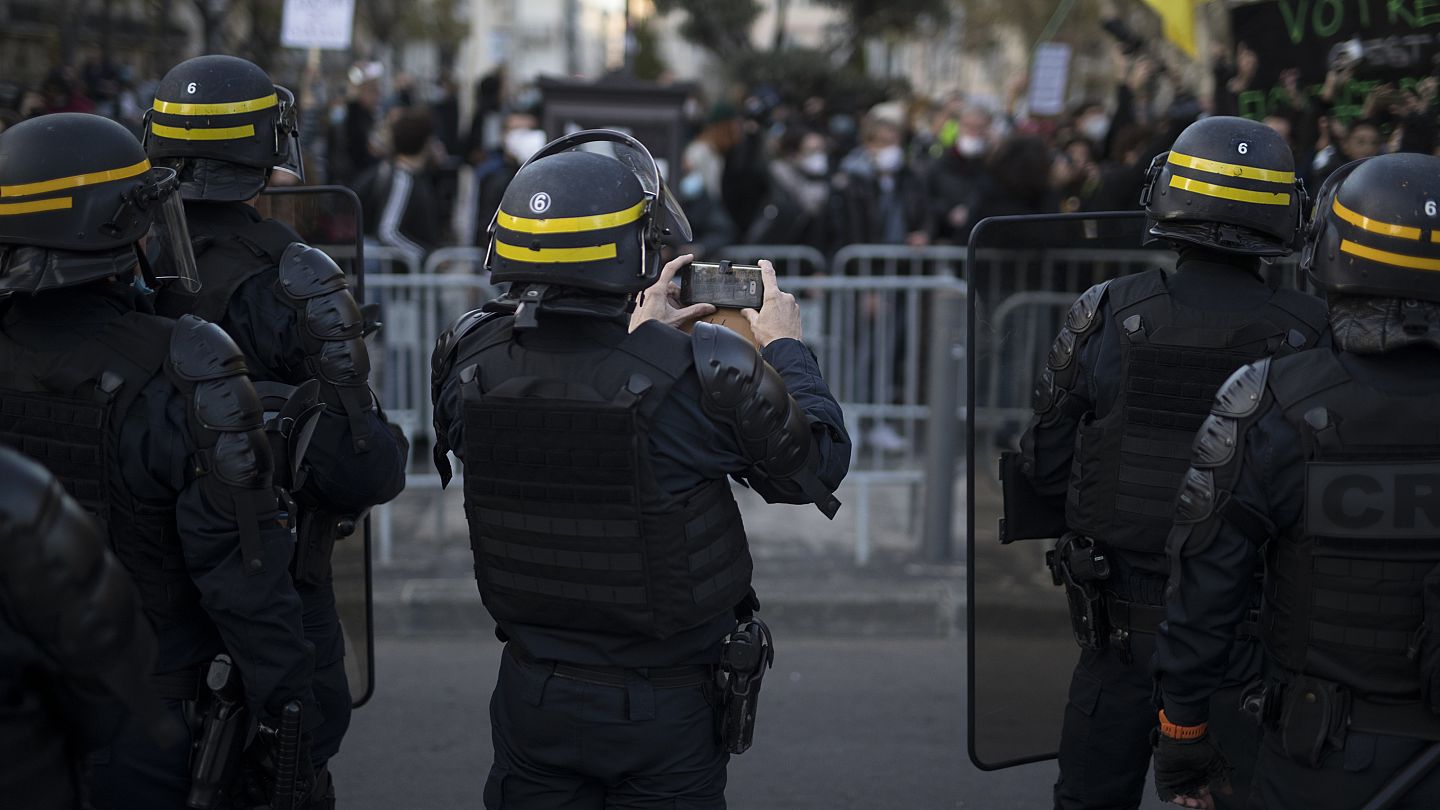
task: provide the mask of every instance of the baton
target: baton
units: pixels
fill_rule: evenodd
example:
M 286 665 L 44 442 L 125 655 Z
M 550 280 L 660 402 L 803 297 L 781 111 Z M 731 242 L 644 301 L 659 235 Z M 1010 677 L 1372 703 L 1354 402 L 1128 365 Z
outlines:
M 1388 810 L 1398 802 L 1440 763 L 1440 743 L 1434 743 L 1424 750 L 1413 760 L 1394 775 L 1368 803 L 1361 810 Z

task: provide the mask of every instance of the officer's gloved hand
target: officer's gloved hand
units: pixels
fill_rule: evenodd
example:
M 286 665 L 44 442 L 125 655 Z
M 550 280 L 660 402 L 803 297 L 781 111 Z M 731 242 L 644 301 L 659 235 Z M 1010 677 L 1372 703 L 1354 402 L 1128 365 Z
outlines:
M 640 294 L 630 320 L 629 331 L 633 331 L 646 321 L 655 320 L 688 332 L 695 322 L 715 313 L 717 307 L 708 303 L 699 303 L 684 307 L 680 307 L 679 296 L 680 286 L 673 281 L 676 273 L 694 259 L 693 255 L 685 253 L 664 265 L 656 282 Z
M 1160 799 L 1184 807 L 1214 810 L 1214 793 L 1229 794 L 1228 777 L 1231 767 L 1223 753 L 1217 748 L 1209 737 L 1206 725 L 1192 726 L 1180 726 L 1170 723 L 1162 710 L 1159 715 L 1160 725 L 1154 757 L 1155 784 Z
M 793 295 L 782 291 L 779 286 L 773 265 L 767 260 L 760 260 L 764 290 L 763 302 L 761 310 L 747 309 L 740 310 L 748 321 L 758 346 L 763 347 L 775 340 L 789 338 L 799 341 L 803 339 L 800 309 Z

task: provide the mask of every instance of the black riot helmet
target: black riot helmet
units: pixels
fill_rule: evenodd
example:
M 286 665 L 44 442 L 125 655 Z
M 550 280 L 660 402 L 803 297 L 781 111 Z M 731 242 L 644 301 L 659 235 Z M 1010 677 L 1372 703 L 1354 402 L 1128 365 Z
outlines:
M 0 133 L 0 297 L 73 286 L 108 277 L 129 275 L 142 261 L 136 244 L 143 238 L 159 239 L 173 254 L 175 272 L 190 290 L 199 288 L 175 170 L 152 166 L 139 142 L 122 125 L 101 117 L 82 113 L 58 113 L 25 120 Z
M 1293 153 L 1283 139 L 1264 124 L 1237 117 L 1221 116 L 1205 118 L 1190 125 L 1178 136 L 1170 151 L 1158 155 L 1151 163 L 1141 201 L 1151 220 L 1148 232 L 1150 239 L 1197 245 L 1229 253 L 1256 256 L 1285 256 L 1292 252 L 1306 202 L 1303 184 L 1296 178 Z
M 506 191 L 491 226 L 486 265 L 494 281 L 584 290 L 602 294 L 627 295 L 647 288 L 659 277 L 661 240 L 672 235 L 684 242 L 692 238 L 689 223 L 664 183 L 658 166 L 642 143 L 617 131 L 589 130 L 562 137 L 545 146 L 520 168 Z
M 276 168 L 304 178 L 294 96 L 288 89 L 275 85 L 263 70 L 247 60 L 227 55 L 207 55 L 186 60 L 172 68 L 158 83 L 152 108 L 146 114 L 144 141 L 149 156 L 165 165 L 175 165 L 181 172 L 183 198 L 218 201 L 246 201 L 263 189 L 269 169 Z
M 1320 189 L 1301 257 L 1301 267 L 1316 285 L 1331 294 L 1440 301 L 1440 157 L 1415 153 L 1399 153 L 1378 156 L 1350 163 L 1335 171 Z

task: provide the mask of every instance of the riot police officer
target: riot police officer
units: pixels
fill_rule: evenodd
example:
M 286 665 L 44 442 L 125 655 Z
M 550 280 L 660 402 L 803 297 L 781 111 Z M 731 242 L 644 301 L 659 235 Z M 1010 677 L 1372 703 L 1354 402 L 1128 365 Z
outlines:
M 643 145 L 620 133 L 590 130 L 554 141 L 522 167 L 506 192 L 492 228 L 488 265 L 495 280 L 512 284 L 500 303 L 462 317 L 437 343 L 434 366 L 438 466 L 448 481 L 447 446 L 465 463 L 465 497 L 479 590 L 507 645 L 490 708 L 496 757 L 484 791 L 486 808 L 649 808 L 661 796 L 677 808 L 722 808 L 728 754 L 748 746 L 753 707 L 737 712 L 771 654 L 768 635 L 754 619 L 750 552 L 728 478 L 735 475 L 772 502 L 814 503 L 832 517 L 839 505 L 831 494 L 848 469 L 850 445 L 841 413 L 800 337 L 798 309 L 765 269 L 765 304 L 748 315 L 761 350 L 728 329 L 696 322 L 692 336 L 676 328 L 710 312 L 710 306 L 673 307 L 669 281 L 688 256 L 660 268 L 660 240 L 669 234 L 688 241 L 688 226 Z M 645 296 L 626 334 L 636 294 Z
M 1261 275 L 1262 259 L 1291 253 L 1304 200 L 1288 146 L 1268 128 L 1244 119 L 1215 116 L 1190 125 L 1151 165 L 1144 196 L 1150 238 L 1171 243 L 1180 253 L 1174 274 L 1153 270 L 1104 282 L 1086 291 L 1070 310 L 1036 387 L 1033 419 L 1015 459 L 1022 475 L 1006 478 L 1029 482 L 1036 502 L 1063 513 L 1066 533 L 1050 558 L 1057 580 L 1066 583 L 1081 653 L 1072 678 L 1059 749 L 1060 774 L 1054 793 L 1056 808 L 1136 807 L 1141 801 L 1155 719 L 1148 663 L 1162 612 L 1166 565 L 1163 551 L 1173 502 L 1194 435 L 1217 388 L 1234 369 L 1257 357 L 1306 349 L 1325 340 L 1324 306 L 1317 298 L 1268 285 Z M 1231 687 L 1254 672 L 1255 652 L 1248 645 L 1238 650 Z M 1237 716 L 1235 746 L 1257 744 Z
M 151 725 L 161 721 L 163 711 L 146 682 L 157 646 L 128 575 L 106 548 L 97 526 L 44 468 L 5 447 L 0 449 L 0 579 L 0 761 L 0 794 L 14 810 L 76 810 L 84 806 L 80 778 L 84 753 L 110 742 L 128 716 Z
M 43 463 L 105 528 L 110 547 L 133 579 L 160 646 L 151 681 L 170 715 L 183 723 L 214 703 L 204 678 L 207 666 L 224 653 L 243 677 L 243 702 L 255 719 L 274 727 L 289 706 L 299 706 L 310 724 L 319 719 L 311 689 L 314 649 L 303 635 L 301 604 L 286 572 L 294 543 L 280 519 L 258 399 L 239 351 L 220 328 L 192 316 L 173 321 L 146 312 L 137 284 L 157 285 L 140 249 L 142 239 L 168 243 L 179 283 L 194 284 L 175 171 L 151 166 L 142 147 L 124 127 L 97 116 L 58 113 L 24 121 L 0 134 L 0 397 L 0 441 Z M 159 745 L 132 723 L 90 761 L 91 800 L 97 808 L 168 808 L 184 806 L 191 788 L 191 736 Z
M 316 646 L 315 692 L 325 720 L 315 733 L 312 755 L 318 768 L 338 751 L 350 719 L 351 697 L 344 667 L 344 645 L 333 589 L 330 558 L 335 541 L 352 531 L 365 509 L 393 499 L 403 487 L 408 446 L 400 430 L 386 422 L 368 385 L 370 366 L 363 319 L 342 271 L 320 250 L 308 247 L 288 225 L 260 216 L 253 204 L 273 170 L 303 175 L 293 95 L 250 62 L 233 56 L 211 55 L 190 59 L 172 68 L 159 82 L 144 136 L 148 154 L 157 164 L 176 168 L 202 286 L 197 294 L 169 284 L 156 299 L 157 312 L 174 318 L 191 313 L 220 325 L 240 347 L 253 380 L 262 392 L 317 380 L 323 409 L 305 455 L 276 464 L 281 484 L 291 492 L 299 536 L 293 574 L 305 608 L 306 635 Z
M 1440 435 L 1435 424 L 1440 401 L 1440 241 L 1440 157 L 1393 153 L 1340 168 L 1319 192 L 1301 263 L 1313 282 L 1327 293 L 1335 347 L 1248 364 L 1224 383 L 1195 442 L 1193 460 L 1179 496 L 1169 550 L 1174 568 L 1155 662 L 1163 698 L 1162 735 L 1154 758 L 1160 798 L 1203 807 L 1224 780 L 1227 763 L 1208 735 L 1207 699 L 1221 679 L 1234 628 L 1248 610 L 1242 586 L 1263 561 L 1264 595 L 1260 625 L 1265 655 L 1265 688 L 1249 701 L 1266 728 L 1253 788 L 1260 807 L 1359 807 L 1382 790 L 1387 780 L 1440 737 L 1440 652 L 1434 627 L 1440 620 Z M 1399 802 L 1385 807 L 1440 807 L 1440 772 L 1431 771 Z

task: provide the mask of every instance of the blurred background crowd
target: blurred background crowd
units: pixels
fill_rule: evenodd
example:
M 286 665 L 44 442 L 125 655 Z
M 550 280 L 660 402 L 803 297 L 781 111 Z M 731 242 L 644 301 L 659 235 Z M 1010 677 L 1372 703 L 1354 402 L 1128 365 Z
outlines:
M 156 78 L 181 54 L 153 35 L 127 47 L 126 31 L 149 20 L 177 42 L 249 56 L 298 93 L 309 183 L 343 184 L 355 190 L 365 207 L 368 239 L 422 259 L 440 246 L 478 246 L 516 168 L 566 125 L 548 112 L 547 72 L 622 90 L 655 88 L 682 99 L 678 146 L 655 150 L 695 229 L 694 253 L 712 257 L 727 245 L 797 244 L 831 255 L 846 244 L 963 244 L 975 223 L 990 215 L 1136 209 L 1148 164 L 1187 124 L 1204 115 L 1239 114 L 1262 120 L 1289 140 L 1310 189 L 1348 160 L 1388 151 L 1436 151 L 1440 120 L 1432 29 L 1440 19 L 1397 16 L 1405 0 L 1377 5 L 1373 15 L 1293 25 L 1293 2 L 1199 3 L 1188 0 L 1120 0 L 1091 4 L 1029 0 L 909 0 L 893 3 L 823 0 L 746 0 L 722 4 L 682 0 L 613 0 L 596 23 L 588 0 L 535 0 L 536 12 L 499 0 L 433 0 L 411 4 L 359 0 L 348 51 L 283 48 L 259 17 L 290 12 L 286 0 L 78 0 L 48 4 L 52 14 L 79 14 L 80 26 L 61 25 L 40 45 L 19 35 L 25 0 L 0 0 L 0 34 L 29 48 L 12 50 L 0 94 L 0 125 L 51 111 L 89 111 L 117 119 L 140 135 Z M 1058 88 L 1036 80 L 1041 49 L 1056 43 L 1065 50 Z M 527 28 L 524 15 L 559 12 L 544 38 Z M 188 36 L 171 31 L 181 10 L 202 11 Z M 1404 41 L 1374 28 L 1385 20 L 1410 31 Z M 137 6 L 152 16 L 133 21 L 120 10 Z

